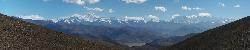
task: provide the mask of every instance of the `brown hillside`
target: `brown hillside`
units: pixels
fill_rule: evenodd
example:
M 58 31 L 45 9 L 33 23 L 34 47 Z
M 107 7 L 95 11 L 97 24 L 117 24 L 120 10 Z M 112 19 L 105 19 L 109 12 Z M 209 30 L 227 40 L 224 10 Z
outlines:
M 197 35 L 182 42 L 172 46 L 167 47 L 161 50 L 250 50 L 250 16 L 248 17 L 246 17 L 236 21 L 219 27 L 209 30 Z
M 0 50 L 128 50 L 126 49 L 118 46 L 106 44 L 89 41 L 80 39 L 78 37 L 74 37 L 67 35 L 66 35 L 63 33 L 52 31 L 39 26 L 34 24 L 28 23 L 16 18 L 7 16 L 2 14 L 0 14 Z

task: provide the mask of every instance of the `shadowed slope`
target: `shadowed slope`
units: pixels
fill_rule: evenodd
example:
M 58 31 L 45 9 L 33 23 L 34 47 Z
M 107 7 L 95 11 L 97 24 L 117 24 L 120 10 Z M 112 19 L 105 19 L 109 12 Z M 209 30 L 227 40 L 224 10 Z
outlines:
M 197 35 L 182 42 L 172 46 L 162 49 L 163 50 L 250 50 L 250 16 L 246 17 L 236 21 L 222 26 L 209 30 Z

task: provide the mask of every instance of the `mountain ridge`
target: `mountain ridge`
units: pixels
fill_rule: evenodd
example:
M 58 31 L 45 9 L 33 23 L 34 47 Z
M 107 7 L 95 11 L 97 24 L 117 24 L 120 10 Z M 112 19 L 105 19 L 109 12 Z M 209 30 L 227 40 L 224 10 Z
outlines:
M 166 22 L 181 23 L 187 23 L 191 24 L 201 22 L 209 22 L 207 21 L 214 23 L 227 23 L 235 20 L 236 19 L 224 18 L 219 18 L 211 16 L 198 16 L 194 15 L 190 16 L 175 16 L 173 17 L 169 20 L 163 20 L 156 16 L 150 15 L 142 17 L 137 16 L 133 17 L 126 16 L 122 17 L 101 17 L 96 15 L 92 13 L 89 13 L 85 15 L 75 14 L 71 16 L 62 17 L 53 19 L 47 19 L 56 23 L 59 22 L 71 23 L 80 22 L 94 22 L 99 23 L 97 22 L 102 23 L 113 24 L 118 23 L 122 24 L 137 23 L 141 23 L 143 24 L 152 22 L 156 23 L 161 22 Z M 179 20 L 181 19 L 186 19 L 184 20 Z

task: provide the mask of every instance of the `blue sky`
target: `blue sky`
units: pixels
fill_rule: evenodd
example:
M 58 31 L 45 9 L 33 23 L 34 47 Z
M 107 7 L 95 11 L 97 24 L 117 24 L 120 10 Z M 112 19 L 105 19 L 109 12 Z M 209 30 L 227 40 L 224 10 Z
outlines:
M 241 17 L 248 16 L 250 12 L 250 8 L 249 4 L 250 0 L 0 0 L 0 12 L 8 15 L 15 16 L 30 16 L 30 15 L 42 17 L 47 18 L 47 19 L 60 17 L 73 15 L 74 14 L 85 14 L 90 12 L 94 13 L 99 16 L 106 17 L 114 17 L 133 16 L 144 16 L 153 15 L 161 18 L 162 19 L 168 19 L 172 17 L 170 16 L 177 15 L 183 16 L 194 15 L 214 16 L 219 17 Z

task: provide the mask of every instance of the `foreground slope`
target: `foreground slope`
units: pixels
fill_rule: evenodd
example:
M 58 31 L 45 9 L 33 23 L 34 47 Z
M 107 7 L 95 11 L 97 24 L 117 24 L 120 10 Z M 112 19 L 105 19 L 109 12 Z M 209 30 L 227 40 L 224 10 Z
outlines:
M 197 35 L 182 42 L 178 44 L 162 49 L 163 50 L 250 50 L 250 16 L 246 17 L 236 21 L 222 26 L 209 30 Z
M 122 49 L 127 50 L 127 49 L 117 46 L 109 44 L 106 44 L 89 41 L 80 39 L 78 37 L 74 37 L 67 35 L 66 35 L 62 33 L 56 32 L 40 27 L 40 26 L 25 22 L 19 19 L 12 17 L 7 16 L 2 14 L 0 14 L 0 50 L 124 50 Z

